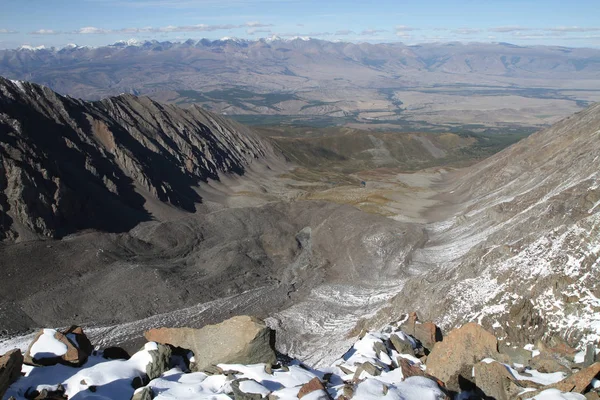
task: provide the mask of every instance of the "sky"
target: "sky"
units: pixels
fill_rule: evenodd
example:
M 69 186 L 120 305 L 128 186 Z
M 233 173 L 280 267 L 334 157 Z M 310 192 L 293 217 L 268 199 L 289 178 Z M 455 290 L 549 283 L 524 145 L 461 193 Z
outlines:
M 403 42 L 409 44 L 432 42 L 506 42 L 523 45 L 537 44 L 600 48 L 600 0 L 428 0 L 414 1 L 392 0 L 368 1 L 312 0 L 31 0 L 0 0 L 0 48 L 14 48 L 22 45 L 63 47 L 68 44 L 99 46 L 132 39 L 136 40 L 183 41 L 187 39 L 218 39 L 224 37 L 255 39 L 277 36 L 284 38 L 299 36 L 329 40 L 357 42 Z

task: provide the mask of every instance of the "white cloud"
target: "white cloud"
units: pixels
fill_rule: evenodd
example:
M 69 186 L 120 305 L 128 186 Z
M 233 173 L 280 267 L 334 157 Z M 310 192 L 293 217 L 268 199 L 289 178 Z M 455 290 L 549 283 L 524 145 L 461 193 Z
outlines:
M 419 30 L 421 28 L 417 28 L 404 25 L 397 25 L 395 28 L 396 32 L 402 32 Z
M 589 27 L 569 26 L 571 27 L 565 26 L 561 26 L 559 27 L 549 28 L 545 29 L 546 31 L 557 32 L 565 32 L 563 33 L 572 32 L 593 32 L 600 31 L 600 27 Z
M 248 22 L 244 25 L 251 28 L 259 28 L 270 27 L 274 25 L 272 24 L 264 24 L 257 21 L 251 21 L 253 22 Z
M 420 29 L 418 28 L 412 27 L 404 25 L 399 25 L 395 27 L 396 35 L 397 36 L 403 39 L 410 39 L 414 36 L 409 32 L 415 31 Z
M 246 33 L 249 35 L 254 35 L 258 33 L 269 33 L 273 32 L 269 29 L 262 29 L 254 28 L 250 28 L 246 30 Z
M 387 32 L 386 30 L 376 29 L 367 29 L 360 32 L 360 35 L 365 36 L 375 36 L 383 32 Z
M 350 35 L 354 34 L 355 32 L 351 30 L 339 30 L 335 32 L 335 35 L 339 36 L 343 36 Z
M 78 34 L 102 34 L 111 33 L 111 31 L 95 27 L 86 27 L 75 30 L 71 33 Z
M 256 21 L 252 21 L 244 24 L 224 24 L 214 25 L 202 24 L 183 26 L 174 26 L 172 25 L 161 27 L 124 28 L 116 29 L 106 29 L 94 27 L 85 27 L 68 33 L 77 34 L 115 34 L 124 33 L 129 34 L 152 33 L 194 32 L 209 32 L 221 30 L 226 30 L 243 28 L 256 29 L 269 27 L 274 25 L 261 23 Z
M 473 28 L 460 28 L 452 30 L 452 34 L 453 33 L 461 35 L 471 35 L 479 33 L 481 33 L 482 30 L 481 29 Z
M 2 28 L 0 28 L 0 34 L 11 34 L 18 33 L 18 32 L 13 30 Z
M 501 26 L 499 27 L 489 28 L 488 31 L 493 32 L 504 33 L 513 32 L 528 31 L 532 29 L 530 28 L 518 26 Z
M 41 29 L 31 32 L 31 34 L 38 35 L 56 35 L 61 33 L 63 32 L 47 29 Z

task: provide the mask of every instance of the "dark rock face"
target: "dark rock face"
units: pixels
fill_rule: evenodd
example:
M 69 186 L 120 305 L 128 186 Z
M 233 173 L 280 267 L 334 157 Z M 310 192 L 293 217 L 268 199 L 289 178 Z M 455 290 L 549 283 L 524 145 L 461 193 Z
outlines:
M 2 397 L 10 385 L 20 377 L 23 360 L 23 356 L 18 348 L 0 356 L 0 399 Z
M 203 201 L 193 188 L 207 179 L 218 180 L 221 173 L 243 174 L 252 161 L 273 153 L 269 146 L 259 140 L 250 130 L 196 107 L 185 109 L 162 105 L 147 98 L 124 95 L 96 102 L 86 102 L 58 95 L 47 88 L 24 82 L 15 82 L 0 78 L 0 238 L 14 239 L 26 231 L 49 237 L 60 237 L 81 229 L 92 228 L 110 232 L 123 232 L 152 217 L 144 206 L 148 198 L 155 198 L 189 212 L 195 211 L 195 205 Z

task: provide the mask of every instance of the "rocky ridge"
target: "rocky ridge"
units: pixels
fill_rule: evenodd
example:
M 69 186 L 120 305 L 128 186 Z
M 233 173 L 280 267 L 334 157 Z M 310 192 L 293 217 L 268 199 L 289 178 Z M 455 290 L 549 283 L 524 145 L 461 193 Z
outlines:
M 59 95 L 47 88 L 25 82 L 7 80 L 0 77 L 0 220 L 0 237 L 14 240 L 30 231 L 45 237 L 61 237 L 81 229 L 93 228 L 111 232 L 127 231 L 142 221 L 160 217 L 160 212 L 148 208 L 153 198 L 193 213 L 203 198 L 193 189 L 201 182 L 218 179 L 221 174 L 243 174 L 253 162 L 269 163 L 275 156 L 269 144 L 261 140 L 247 128 L 196 107 L 185 109 L 160 104 L 147 98 L 124 95 L 95 102 L 87 102 Z

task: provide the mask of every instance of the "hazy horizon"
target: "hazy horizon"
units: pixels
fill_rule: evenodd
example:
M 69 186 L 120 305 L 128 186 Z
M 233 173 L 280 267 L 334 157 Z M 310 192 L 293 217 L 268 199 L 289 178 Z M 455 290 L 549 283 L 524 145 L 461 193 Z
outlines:
M 397 42 L 412 44 L 436 42 L 505 42 L 520 45 L 552 45 L 570 47 L 600 47 L 600 27 L 595 19 L 598 9 L 597 2 L 585 0 L 570 3 L 540 0 L 491 2 L 468 0 L 452 3 L 440 0 L 425 2 L 406 2 L 402 4 L 388 0 L 357 4 L 333 0 L 328 2 L 289 0 L 284 1 L 262 0 L 231 0 L 227 1 L 201 0 L 172 1 L 166 0 L 65 0 L 20 2 L 7 0 L 0 18 L 0 48 L 16 48 L 23 45 L 53 47 L 62 47 L 71 43 L 96 47 L 133 39 L 139 40 L 178 41 L 233 37 L 253 40 L 275 36 L 285 38 L 304 36 L 333 41 L 380 43 Z

